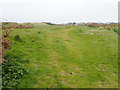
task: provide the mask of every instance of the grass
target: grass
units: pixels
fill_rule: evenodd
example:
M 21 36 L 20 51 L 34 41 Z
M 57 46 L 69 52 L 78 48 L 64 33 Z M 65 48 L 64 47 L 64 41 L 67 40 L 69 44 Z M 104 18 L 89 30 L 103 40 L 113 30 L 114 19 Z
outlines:
M 10 38 L 13 42 L 12 48 L 8 51 L 8 54 L 17 54 L 22 53 L 26 59 L 30 61 L 26 66 L 29 70 L 30 74 L 26 76 L 21 79 L 21 82 L 18 87 L 21 88 L 117 88 L 118 86 L 118 38 L 117 34 L 113 30 L 109 31 L 102 28 L 92 28 L 85 26 L 59 26 L 36 23 L 34 24 L 36 28 L 28 29 L 15 29 L 13 30 Z M 17 41 L 15 38 L 18 34 L 21 41 Z

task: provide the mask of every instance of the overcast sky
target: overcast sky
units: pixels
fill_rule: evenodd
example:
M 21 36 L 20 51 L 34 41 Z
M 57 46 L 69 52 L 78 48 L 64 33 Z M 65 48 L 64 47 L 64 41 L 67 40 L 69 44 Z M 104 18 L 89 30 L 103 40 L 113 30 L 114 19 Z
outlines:
M 41 22 L 43 21 L 48 22 L 59 23 L 76 22 L 117 22 L 118 20 L 118 1 L 120 0 L 1 0 L 2 12 L 2 19 L 5 19 L 9 21 L 24 22 Z

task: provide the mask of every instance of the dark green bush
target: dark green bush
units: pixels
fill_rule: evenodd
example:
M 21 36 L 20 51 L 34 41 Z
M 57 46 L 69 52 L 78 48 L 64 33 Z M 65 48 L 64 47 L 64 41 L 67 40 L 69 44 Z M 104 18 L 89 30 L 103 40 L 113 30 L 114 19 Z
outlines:
M 113 31 L 117 33 L 118 33 L 118 28 L 113 28 Z
M 50 22 L 46 22 L 46 24 L 51 25 L 57 25 Z
M 40 34 L 41 32 L 42 31 L 37 32 Z
M 22 42 L 22 40 L 20 36 L 18 35 L 17 34 L 14 38 L 15 41 Z

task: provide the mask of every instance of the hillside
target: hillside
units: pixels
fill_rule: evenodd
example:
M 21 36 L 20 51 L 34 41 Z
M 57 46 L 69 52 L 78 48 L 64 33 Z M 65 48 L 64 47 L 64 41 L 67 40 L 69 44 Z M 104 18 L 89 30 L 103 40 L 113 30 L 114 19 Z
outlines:
M 28 88 L 78 88 L 104 88 L 102 87 L 109 88 L 114 88 L 118 87 L 118 37 L 117 33 L 112 30 L 108 30 L 101 27 L 99 28 L 94 28 L 86 26 L 64 26 L 50 25 L 38 23 L 34 23 L 34 28 L 22 29 L 13 29 L 10 38 L 13 42 L 12 47 L 11 49 L 7 51 L 6 59 L 8 60 L 9 58 L 13 61 L 15 57 L 19 62 L 19 58 L 29 61 L 26 63 L 26 67 L 30 73 L 20 79 L 20 83 L 17 87 L 23 88 L 27 87 Z M 18 37 L 20 38 L 15 38 Z

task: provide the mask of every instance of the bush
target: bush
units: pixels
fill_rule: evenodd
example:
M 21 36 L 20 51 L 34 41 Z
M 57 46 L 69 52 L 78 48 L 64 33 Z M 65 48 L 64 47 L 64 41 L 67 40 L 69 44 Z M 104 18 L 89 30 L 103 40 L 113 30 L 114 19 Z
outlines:
M 118 33 L 118 28 L 113 28 L 113 31 L 117 33 Z
M 91 23 L 87 24 L 88 27 L 97 28 L 95 27 L 100 27 L 100 24 L 96 23 Z
M 40 34 L 42 32 L 39 31 L 38 33 Z
M 57 25 L 50 22 L 45 22 L 46 24 L 51 25 Z
M 23 28 L 27 28 L 25 29 L 30 28 L 34 28 L 33 24 L 29 23 L 23 23 L 21 24 L 13 22 L 2 22 L 2 30 L 10 29 Z
M 14 38 L 15 41 L 22 42 L 22 40 L 20 36 L 18 35 L 17 34 Z

